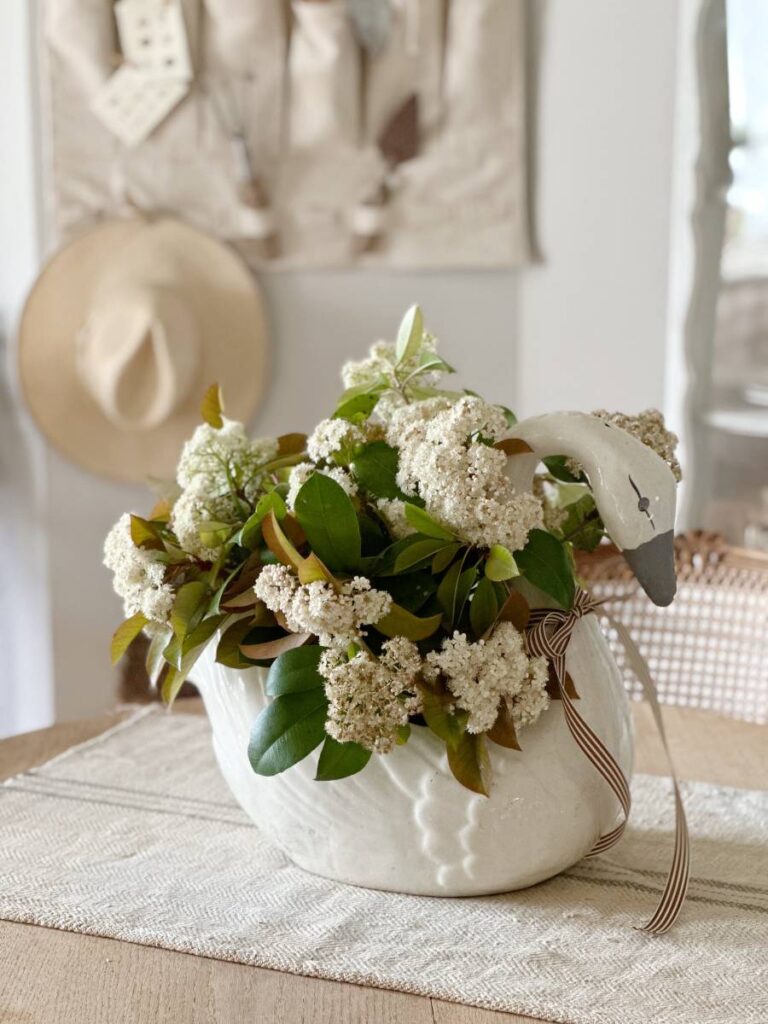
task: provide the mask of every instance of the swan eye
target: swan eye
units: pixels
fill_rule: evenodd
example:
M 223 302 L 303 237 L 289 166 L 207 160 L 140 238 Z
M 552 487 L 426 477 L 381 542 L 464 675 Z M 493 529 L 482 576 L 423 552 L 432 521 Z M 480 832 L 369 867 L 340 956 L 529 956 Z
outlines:
M 637 495 L 638 501 L 637 507 L 639 511 L 645 514 L 648 518 L 653 529 L 655 530 L 655 524 L 652 516 L 649 510 L 650 508 L 650 499 L 642 494 L 639 488 L 630 475 L 628 477 L 630 484 Z

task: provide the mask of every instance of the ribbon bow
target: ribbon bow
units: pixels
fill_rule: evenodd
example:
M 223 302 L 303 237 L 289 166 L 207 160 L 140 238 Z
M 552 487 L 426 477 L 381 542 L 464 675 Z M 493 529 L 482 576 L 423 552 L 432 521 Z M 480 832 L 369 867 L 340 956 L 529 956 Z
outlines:
M 588 856 L 594 856 L 610 849 L 622 836 L 630 814 L 631 798 L 628 783 L 617 761 L 578 711 L 568 691 L 566 668 L 567 649 L 577 622 L 585 616 L 596 611 L 603 603 L 578 587 L 570 611 L 559 609 L 533 609 L 525 631 L 529 654 L 547 658 L 552 664 L 568 727 L 576 743 L 614 792 L 622 811 L 622 818 L 612 830 L 599 837 Z M 668 762 L 674 790 L 676 823 L 673 859 L 665 887 L 654 915 L 640 930 L 661 935 L 672 927 L 684 903 L 688 885 L 690 866 L 690 843 L 683 804 L 666 737 L 656 689 L 648 665 L 624 626 L 603 611 L 621 641 L 629 663 L 642 685 L 645 697 L 651 708 Z

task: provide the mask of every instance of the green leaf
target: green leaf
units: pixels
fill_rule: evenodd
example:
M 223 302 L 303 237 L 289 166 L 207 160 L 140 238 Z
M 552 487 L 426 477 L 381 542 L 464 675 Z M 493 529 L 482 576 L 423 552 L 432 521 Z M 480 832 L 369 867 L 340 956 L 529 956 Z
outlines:
M 375 624 L 376 630 L 388 637 L 403 636 L 413 641 L 423 640 L 434 634 L 439 627 L 443 616 L 439 614 L 425 618 L 417 617 L 398 604 L 393 603 L 389 613 Z
M 253 513 L 243 526 L 237 535 L 236 542 L 240 545 L 249 549 L 256 548 L 262 536 L 262 522 L 271 510 L 278 520 L 283 519 L 287 511 L 285 503 L 280 495 L 274 490 L 261 496 Z
M 505 547 L 499 544 L 491 546 L 485 565 L 485 574 L 491 581 L 499 582 L 521 575 L 512 553 Z
M 492 582 L 486 577 L 480 579 L 470 604 L 470 622 L 474 633 L 477 638 L 481 638 L 496 620 L 499 609 L 495 589 Z
M 215 662 L 232 668 L 241 669 L 251 667 L 251 662 L 242 655 L 240 645 L 245 641 L 245 637 L 253 630 L 254 625 L 251 619 L 247 618 L 236 621 L 225 630 L 218 643 Z
M 244 590 L 225 598 L 226 597 L 219 597 L 217 610 L 219 608 L 227 612 L 238 612 L 248 610 L 256 607 L 258 600 L 252 586 Z
M 130 517 L 130 533 L 133 544 L 137 547 L 146 550 L 153 550 L 164 551 L 165 547 L 157 527 L 152 523 L 141 517 L 131 514 Z
M 418 366 L 418 375 L 425 373 L 437 371 L 448 374 L 452 374 L 456 372 L 454 368 L 441 358 L 425 350 L 420 359 Z
M 464 732 L 455 747 L 447 746 L 447 753 L 449 766 L 455 778 L 468 789 L 485 796 L 489 796 L 489 787 L 490 767 L 484 736 Z
M 206 644 L 227 616 L 222 614 L 213 616 L 205 619 L 182 639 L 173 634 L 163 651 L 163 656 L 166 661 L 175 668 L 181 670 L 188 655 L 201 645 Z
M 206 391 L 201 404 L 200 411 L 204 421 L 214 428 L 219 429 L 223 426 L 222 411 L 223 405 L 221 391 L 218 384 L 212 384 Z
M 570 541 L 576 549 L 592 552 L 600 543 L 604 535 L 604 526 L 597 510 L 594 499 L 591 493 L 585 493 L 577 500 L 565 506 L 567 517 L 560 528 L 563 539 Z
M 262 776 L 273 776 L 284 771 L 300 761 L 322 743 L 326 735 L 325 726 L 328 706 L 324 690 L 316 688 L 308 691 L 289 693 L 277 697 L 258 717 L 252 727 L 248 749 L 248 755 L 253 771 Z
M 408 389 L 411 397 L 421 400 L 437 397 L 445 397 L 454 400 L 462 399 L 466 394 L 463 392 L 454 391 L 429 387 L 409 385 Z
M 232 524 L 211 520 L 201 522 L 198 528 L 198 535 L 202 544 L 206 547 L 215 549 L 226 543 L 233 529 Z
M 355 509 L 349 497 L 339 484 L 321 473 L 313 473 L 300 489 L 295 502 L 295 514 L 306 536 L 311 548 L 331 570 L 353 570 L 359 565 L 361 554 L 361 533 Z
M 426 687 L 421 687 L 422 703 L 422 713 L 429 728 L 452 749 L 457 747 L 465 730 L 468 716 L 466 712 L 461 711 L 454 713 L 450 710 L 452 701 L 449 695 L 436 693 Z
M 280 655 L 270 668 L 265 685 L 265 691 L 270 697 L 324 688 L 324 680 L 317 669 L 323 652 L 323 647 L 314 646 L 303 646 Z
M 121 624 L 115 631 L 112 637 L 110 651 L 112 664 L 115 665 L 140 633 L 149 620 L 142 613 L 136 613 Z
M 366 418 L 373 410 L 386 386 L 386 381 L 382 380 L 374 384 L 359 385 L 347 389 L 339 399 L 333 417 L 353 420 Z
M 399 488 L 396 481 L 398 466 L 398 451 L 383 441 L 374 441 L 364 446 L 356 455 L 352 464 L 352 471 L 362 489 L 379 498 L 392 499 L 407 499 L 406 495 Z
M 156 686 L 161 672 L 166 663 L 162 653 L 173 635 L 171 628 L 166 628 L 159 631 L 152 636 L 146 656 L 145 663 L 146 671 L 152 685 Z
M 187 679 L 195 664 L 207 646 L 210 636 L 201 642 L 194 642 L 194 646 L 184 654 L 177 665 L 168 665 L 162 685 L 161 694 L 164 701 L 170 707 L 174 702 L 183 684 Z
M 503 406 L 499 406 L 506 420 L 507 426 L 513 426 L 517 424 L 518 420 L 514 412 L 507 407 L 502 405 Z
M 437 589 L 438 582 L 430 571 L 417 571 L 405 575 L 381 578 L 376 581 L 377 588 L 381 587 L 389 592 L 395 602 L 412 613 L 417 613 L 435 593 Z
M 532 584 L 551 597 L 566 610 L 571 608 L 575 592 L 575 584 L 571 560 L 564 544 L 546 531 L 536 529 L 531 531 L 525 548 L 518 552 L 516 558 L 520 570 Z
M 437 592 L 437 599 L 451 627 L 457 625 L 464 605 L 477 575 L 477 567 L 473 566 L 468 569 L 463 569 L 463 561 L 456 561 L 448 570 L 442 580 Z
M 354 742 L 339 743 L 327 734 L 319 757 L 315 781 L 330 781 L 345 778 L 360 772 L 367 764 L 372 755 L 371 751 Z
M 405 516 L 409 524 L 419 532 L 429 537 L 450 541 L 454 541 L 456 536 L 435 520 L 423 509 L 407 501 L 404 507 Z
M 397 556 L 394 567 L 394 573 L 401 573 L 432 557 L 438 551 L 446 547 L 443 540 L 432 538 L 425 538 L 410 545 Z
M 380 554 L 369 575 L 388 576 L 393 575 L 395 571 L 395 565 L 400 555 L 414 545 L 425 539 L 424 535 L 414 533 L 392 543 Z
M 209 594 L 209 587 L 201 581 L 192 581 L 183 585 L 177 593 L 170 615 L 170 621 L 174 634 L 179 640 L 183 639 L 200 624 L 207 609 Z
M 396 357 L 398 365 L 415 355 L 422 341 L 424 332 L 423 315 L 418 305 L 413 305 L 406 312 L 399 326 L 396 343 Z
M 439 574 L 448 568 L 456 555 L 461 548 L 461 544 L 457 542 L 445 546 L 436 552 L 431 564 L 431 572 L 434 574 Z
M 577 477 L 567 467 L 567 460 L 565 456 L 550 456 L 542 460 L 548 471 L 556 479 L 568 483 L 582 482 L 583 474 Z
M 161 695 L 163 701 L 168 707 L 172 706 L 186 679 L 185 673 L 167 664 L 165 675 L 162 682 Z

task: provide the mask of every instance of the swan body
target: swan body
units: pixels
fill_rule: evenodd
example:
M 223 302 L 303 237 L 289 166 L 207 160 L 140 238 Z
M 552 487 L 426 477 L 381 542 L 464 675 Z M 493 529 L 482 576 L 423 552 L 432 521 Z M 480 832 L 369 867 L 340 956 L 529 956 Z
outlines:
M 197 664 L 195 677 L 212 726 L 214 751 L 222 773 L 238 803 L 263 833 L 297 865 L 315 874 L 366 887 L 431 896 L 470 896 L 521 889 L 558 874 L 585 856 L 599 837 L 616 823 L 616 799 L 571 738 L 558 701 L 520 734 L 522 752 L 491 745 L 491 796 L 479 796 L 459 785 L 449 770 L 444 745 L 424 727 L 414 727 L 408 743 L 385 756 L 374 756 L 363 772 L 346 779 L 323 783 L 314 781 L 318 751 L 278 776 L 262 777 L 253 773 L 246 754 L 252 722 L 269 701 L 264 694 L 265 669 L 234 670 L 215 663 L 213 647 L 207 649 Z M 631 773 L 632 741 L 628 702 L 620 675 L 593 615 L 578 623 L 568 651 L 568 669 L 580 688 L 579 710 L 615 756 L 627 776 Z
M 212 725 L 215 756 L 235 798 L 260 829 L 299 867 L 342 882 L 421 895 L 466 896 L 508 891 L 532 885 L 565 870 L 586 855 L 599 837 L 616 825 L 618 808 L 613 794 L 571 737 L 559 700 L 520 734 L 521 752 L 490 744 L 492 774 L 489 798 L 460 787 L 449 770 L 444 746 L 425 727 L 414 727 L 409 742 L 386 756 L 375 756 L 360 774 L 330 783 L 314 782 L 318 751 L 279 776 L 264 778 L 253 773 L 246 754 L 252 721 L 266 705 L 264 669 L 232 670 L 216 663 L 210 646 L 197 664 L 196 677 Z M 510 435 L 526 443 L 524 453 L 510 457 L 508 471 L 517 489 L 529 489 L 537 463 L 549 454 L 573 456 L 584 466 L 608 531 L 627 556 L 639 565 L 638 576 L 657 603 L 667 603 L 674 592 L 671 541 L 674 516 L 674 477 L 661 459 L 625 432 L 587 415 L 569 413 L 538 417 L 517 425 Z M 630 778 L 632 763 L 632 741 L 628 699 L 617 666 L 594 615 L 577 621 L 565 661 L 580 696 L 578 710 Z

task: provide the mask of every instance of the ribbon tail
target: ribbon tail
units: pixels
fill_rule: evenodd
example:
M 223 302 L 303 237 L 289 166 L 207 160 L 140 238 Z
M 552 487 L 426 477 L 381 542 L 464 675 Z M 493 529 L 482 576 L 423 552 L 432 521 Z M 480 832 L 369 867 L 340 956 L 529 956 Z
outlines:
M 624 625 L 603 611 L 622 643 L 630 666 L 641 683 L 645 698 L 650 706 L 666 757 L 673 786 L 675 806 L 675 837 L 673 858 L 665 887 L 654 915 L 640 930 L 654 934 L 662 934 L 670 929 L 678 917 L 687 893 L 690 873 L 690 840 L 683 802 L 669 748 L 655 685 L 646 661 Z
M 608 749 L 579 713 L 568 693 L 565 682 L 565 676 L 558 671 L 558 681 L 567 725 L 577 745 L 611 788 L 621 807 L 623 814 L 622 820 L 609 832 L 601 835 L 587 856 L 591 857 L 604 852 L 616 844 L 623 835 L 631 808 L 631 797 L 629 787 L 621 767 Z

